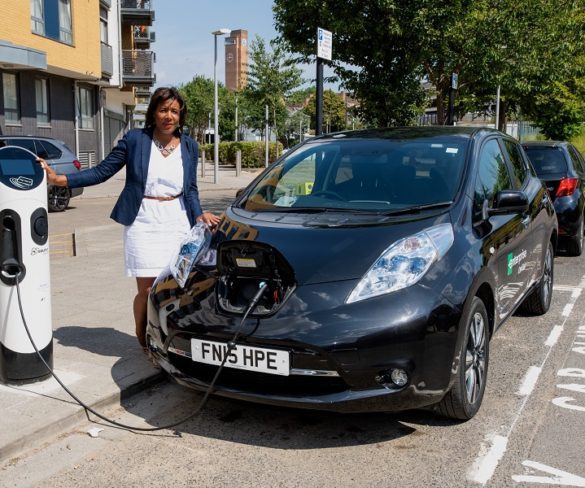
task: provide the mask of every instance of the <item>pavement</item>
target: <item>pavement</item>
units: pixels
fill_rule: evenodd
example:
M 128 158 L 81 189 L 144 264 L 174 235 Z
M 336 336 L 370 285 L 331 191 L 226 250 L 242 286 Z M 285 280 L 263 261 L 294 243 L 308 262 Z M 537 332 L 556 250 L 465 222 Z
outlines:
M 143 353 L 135 337 L 132 310 L 132 303 L 135 292 L 135 281 L 125 276 L 123 261 L 122 226 L 108 219 L 109 213 L 123 186 L 125 176 L 122 172 L 101 185 L 85 188 L 82 196 L 72 199 L 70 208 L 64 212 L 49 214 L 54 371 L 68 388 L 84 402 L 100 412 L 111 412 L 118 408 L 131 396 L 163 379 L 160 371 L 154 368 Z M 49 442 L 87 419 L 85 411 L 66 394 L 53 377 L 42 381 L 22 385 L 0 384 L 0 463 L 5 463 Z M 246 186 L 259 172 L 243 171 L 236 177 L 236 168 L 220 165 L 216 184 L 213 165 L 207 163 L 203 177 L 199 169 L 198 182 L 202 204 L 213 198 L 213 192 L 239 189 Z

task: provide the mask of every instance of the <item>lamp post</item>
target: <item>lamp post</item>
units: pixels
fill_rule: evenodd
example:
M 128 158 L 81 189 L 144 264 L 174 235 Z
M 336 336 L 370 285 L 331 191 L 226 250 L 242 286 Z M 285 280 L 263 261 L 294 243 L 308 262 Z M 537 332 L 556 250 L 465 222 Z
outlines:
M 230 29 L 224 28 L 211 32 L 214 37 L 214 184 L 218 184 L 219 155 L 219 146 L 218 113 L 218 96 L 217 67 L 217 37 L 231 33 Z

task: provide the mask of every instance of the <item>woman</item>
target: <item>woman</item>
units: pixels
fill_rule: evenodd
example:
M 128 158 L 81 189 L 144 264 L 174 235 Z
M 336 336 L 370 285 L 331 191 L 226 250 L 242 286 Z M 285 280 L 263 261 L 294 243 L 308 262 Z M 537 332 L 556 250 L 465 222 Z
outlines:
M 147 301 L 149 291 L 156 277 L 168 265 L 176 245 L 198 220 L 212 227 L 218 224 L 219 218 L 211 213 L 201 211 L 196 180 L 196 172 L 198 157 L 198 146 L 194 140 L 180 132 L 186 113 L 185 103 L 176 88 L 157 88 L 153 94 L 147 110 L 145 128 L 130 130 L 104 160 L 95 167 L 71 175 L 57 175 L 44 160 L 38 158 L 47 175 L 48 183 L 58 186 L 81 187 L 102 183 L 126 166 L 126 178 L 124 187 L 111 214 L 111 218 L 125 226 L 124 233 L 125 264 L 127 275 L 137 278 L 137 293 L 134 299 L 133 308 L 137 339 L 146 348 Z

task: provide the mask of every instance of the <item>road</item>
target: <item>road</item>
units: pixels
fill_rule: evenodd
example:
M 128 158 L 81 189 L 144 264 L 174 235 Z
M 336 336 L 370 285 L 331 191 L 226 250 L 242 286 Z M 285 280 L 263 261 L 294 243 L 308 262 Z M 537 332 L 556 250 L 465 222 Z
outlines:
M 87 422 L 22 458 L 0 467 L 0 483 L 4 486 L 78 487 L 83 486 L 301 486 L 342 487 L 346 486 L 451 487 L 484 486 L 585 486 L 585 292 L 585 257 L 573 258 L 561 255 L 555 258 L 555 282 L 552 309 L 542 317 L 513 316 L 497 331 L 491 342 L 488 384 L 482 408 L 473 420 L 463 423 L 446 420 L 429 411 L 414 411 L 391 414 L 342 415 L 284 409 L 211 398 L 201 415 L 173 429 L 143 435 L 105 426 L 95 439 L 86 432 L 97 425 Z M 124 422 L 140 426 L 159 426 L 189 416 L 203 396 L 166 381 L 130 399 L 109 415 Z M 234 196 L 231 192 L 210 192 L 203 196 L 207 208 L 217 211 Z M 78 204 L 102 216 L 112 201 Z M 105 220 L 95 217 L 95 225 L 109 225 Z M 50 214 L 56 229 L 60 215 Z

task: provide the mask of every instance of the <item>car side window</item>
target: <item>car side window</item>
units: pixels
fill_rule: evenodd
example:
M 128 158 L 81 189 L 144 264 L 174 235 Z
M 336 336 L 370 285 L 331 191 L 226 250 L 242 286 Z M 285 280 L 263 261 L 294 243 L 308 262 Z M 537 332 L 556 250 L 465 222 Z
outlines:
M 63 152 L 50 142 L 37 140 L 36 143 L 39 147 L 39 156 L 45 159 L 59 159 Z
M 526 180 L 527 172 L 525 163 L 520 151 L 520 146 L 514 142 L 510 140 L 504 140 L 504 144 L 512 165 L 514 181 L 517 188 L 521 188 Z
M 584 168 L 582 159 L 580 158 L 576 152 L 575 148 L 571 146 L 568 146 L 569 153 L 574 166 L 575 170 L 581 173 L 585 172 L 585 168 Z
M 12 145 L 22 147 L 29 150 L 34 153 L 37 154 L 37 152 L 34 144 L 34 140 L 30 139 L 9 139 L 5 141 L 7 145 Z
M 484 202 L 487 201 L 487 205 L 491 207 L 493 204 L 495 196 L 499 191 L 512 188 L 512 183 L 506 163 L 498 141 L 495 139 L 491 139 L 484 144 L 480 151 L 474 194 L 473 213 L 473 219 L 475 223 L 483 219 L 483 212 Z

